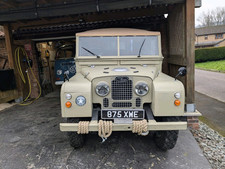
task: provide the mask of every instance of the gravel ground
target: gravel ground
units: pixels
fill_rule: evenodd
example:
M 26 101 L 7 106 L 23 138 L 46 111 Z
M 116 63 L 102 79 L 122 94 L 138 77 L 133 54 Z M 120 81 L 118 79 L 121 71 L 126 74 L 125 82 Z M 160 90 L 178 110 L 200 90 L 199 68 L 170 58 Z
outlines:
M 200 128 L 198 129 L 200 130 L 195 130 L 191 129 L 191 131 L 193 135 L 197 141 L 203 151 L 203 153 L 210 163 L 213 169 L 225 169 L 225 137 L 221 136 L 220 134 L 209 127 L 205 124 L 199 121 Z

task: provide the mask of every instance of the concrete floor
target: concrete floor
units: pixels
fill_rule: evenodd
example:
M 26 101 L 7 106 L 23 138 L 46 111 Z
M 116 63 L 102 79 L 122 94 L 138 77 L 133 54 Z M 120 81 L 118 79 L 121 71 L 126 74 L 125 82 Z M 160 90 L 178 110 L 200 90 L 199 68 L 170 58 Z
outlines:
M 222 135 L 225 136 L 225 102 L 218 101 L 217 99 L 212 98 L 200 93 L 196 92 L 195 93 L 195 101 L 197 110 L 201 112 L 202 114 L 201 120 L 212 128 L 217 131 Z
M 10 107 L 14 106 L 16 103 L 1 103 L 0 106 L 0 111 L 1 111 Z
M 75 168 L 79 169 L 96 168 L 154 168 L 161 168 L 176 169 L 180 168 L 185 169 L 206 169 L 211 168 L 209 164 L 192 135 L 189 131 L 181 131 L 179 137 L 176 147 L 168 152 L 161 152 L 155 145 L 151 136 L 142 137 L 126 132 L 113 133 L 113 135 L 103 144 L 100 143 L 101 139 L 95 134 L 91 134 L 87 136 L 86 144 L 83 148 L 75 150 L 69 146 L 66 134 L 59 131 L 59 123 L 64 121 L 60 116 L 60 107 L 59 98 L 54 94 L 49 97 L 43 97 L 33 104 L 29 106 L 21 106 L 17 105 L 8 109 L 4 110 L 0 112 L 0 169 L 22 169 L 26 168 L 30 169 L 35 168 L 61 168 L 69 169 Z
M 200 93 L 204 94 L 211 97 L 223 102 L 225 102 L 225 73 L 216 72 L 208 71 L 197 69 L 195 69 L 195 90 Z

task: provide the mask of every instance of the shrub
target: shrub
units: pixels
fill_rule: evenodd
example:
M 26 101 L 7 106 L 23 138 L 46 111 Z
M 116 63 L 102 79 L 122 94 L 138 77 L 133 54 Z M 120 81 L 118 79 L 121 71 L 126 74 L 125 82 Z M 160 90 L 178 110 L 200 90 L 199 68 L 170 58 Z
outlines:
M 214 47 L 212 48 L 208 48 L 196 49 L 195 52 L 195 62 L 201 62 L 212 61 L 225 59 L 225 47 Z

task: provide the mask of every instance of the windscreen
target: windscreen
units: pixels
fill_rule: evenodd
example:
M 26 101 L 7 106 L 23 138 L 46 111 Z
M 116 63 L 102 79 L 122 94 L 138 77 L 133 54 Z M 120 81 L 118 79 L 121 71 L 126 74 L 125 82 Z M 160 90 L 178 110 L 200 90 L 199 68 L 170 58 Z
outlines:
M 158 40 L 158 36 L 121 36 L 120 38 L 119 36 L 120 52 L 120 56 L 138 56 L 140 52 L 140 56 L 149 55 L 159 55 Z
M 117 56 L 118 54 L 117 37 L 80 37 L 79 40 L 79 56 Z

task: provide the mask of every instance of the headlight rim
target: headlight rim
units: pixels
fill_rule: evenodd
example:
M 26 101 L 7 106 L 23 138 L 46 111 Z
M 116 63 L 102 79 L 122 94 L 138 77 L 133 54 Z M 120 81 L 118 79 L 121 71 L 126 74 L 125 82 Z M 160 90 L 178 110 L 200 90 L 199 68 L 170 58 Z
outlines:
M 60 69 L 59 68 L 56 72 L 56 73 L 58 76 L 62 75 L 62 72 L 64 72 Z
M 110 92 L 110 88 L 107 82 L 102 82 L 104 81 L 100 82 L 96 85 L 95 90 L 96 94 L 101 97 L 103 97 L 107 96 Z M 107 93 L 103 95 L 101 94 L 99 94 L 98 90 L 98 86 L 102 85 L 100 86 L 106 85 L 107 87 Z
M 147 83 L 147 82 L 146 82 L 141 81 L 137 82 L 134 88 L 134 90 L 137 95 L 142 97 L 143 96 L 147 95 L 149 91 L 149 87 Z M 139 85 L 146 85 L 147 89 L 147 92 L 143 94 L 138 93 L 137 90 L 137 86 Z
M 84 96 L 80 95 L 81 96 L 77 96 L 75 100 L 75 102 L 78 106 L 84 106 L 86 103 L 86 98 Z M 82 104 L 78 104 L 78 102 L 77 102 L 79 97 L 85 98 L 84 99 L 84 103 L 81 105 Z

